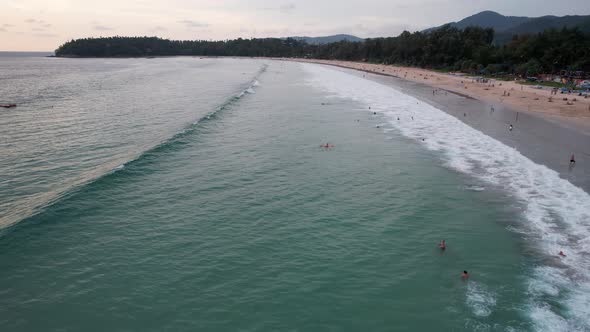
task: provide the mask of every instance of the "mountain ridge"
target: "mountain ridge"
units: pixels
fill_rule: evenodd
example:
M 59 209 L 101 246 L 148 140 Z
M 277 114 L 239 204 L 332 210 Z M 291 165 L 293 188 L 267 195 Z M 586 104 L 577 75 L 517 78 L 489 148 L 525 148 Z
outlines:
M 346 34 L 335 34 L 337 35 L 321 36 L 316 37 L 302 36 L 296 36 L 288 37 L 299 41 L 303 41 L 311 45 L 319 45 L 326 44 L 343 41 L 360 42 L 365 39 L 352 35 Z
M 590 32 L 590 15 L 572 15 L 560 16 L 548 15 L 539 17 L 507 16 L 488 10 L 467 17 L 457 22 L 451 22 L 444 25 L 423 30 L 423 32 L 430 32 L 447 25 L 461 29 L 471 26 L 475 26 L 485 28 L 493 28 L 496 33 L 496 42 L 505 42 L 511 39 L 513 35 L 530 34 L 539 33 L 549 29 L 560 29 L 564 27 L 572 28 L 577 27 L 586 32 Z

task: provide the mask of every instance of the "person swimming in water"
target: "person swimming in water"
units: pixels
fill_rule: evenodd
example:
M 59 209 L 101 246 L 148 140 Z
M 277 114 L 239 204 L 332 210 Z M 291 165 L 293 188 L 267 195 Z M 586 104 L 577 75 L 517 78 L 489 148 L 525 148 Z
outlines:
M 325 144 L 323 144 L 319 147 L 326 148 L 333 148 L 334 146 L 334 145 L 327 143 Z
M 462 279 L 465 280 L 469 279 L 469 273 L 467 271 L 463 271 L 462 275 L 461 276 Z
M 439 243 L 439 248 L 444 251 L 446 248 L 446 244 L 445 240 L 441 240 L 440 245 Z
M 570 166 L 574 167 L 573 166 L 576 164 L 575 157 L 575 156 L 576 155 L 572 154 L 570 160 Z
M 509 126 L 509 131 L 512 131 L 513 130 L 513 126 L 511 123 Z
M 562 257 L 566 257 L 566 254 L 562 251 L 560 251 L 558 255 Z

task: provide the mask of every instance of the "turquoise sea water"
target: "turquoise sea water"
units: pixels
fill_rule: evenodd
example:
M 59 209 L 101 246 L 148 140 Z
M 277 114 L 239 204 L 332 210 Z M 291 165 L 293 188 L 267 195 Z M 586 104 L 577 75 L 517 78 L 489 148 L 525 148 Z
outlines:
M 0 195 L 4 227 L 0 236 L 0 331 L 361 331 L 520 331 L 569 328 L 583 330 L 589 327 L 568 306 L 578 291 L 586 299 L 582 283 L 575 290 L 548 280 L 539 287 L 533 280 L 544 278 L 543 269 L 569 269 L 534 245 L 535 230 L 524 228 L 532 205 L 480 172 L 461 171 L 462 162 L 448 157 L 453 148 L 439 149 L 434 144 L 453 145 L 452 138 L 438 141 L 434 132 L 423 142 L 418 131 L 400 128 L 386 111 L 414 112 L 414 100 L 383 109 L 376 94 L 368 103 L 352 93 L 342 95 L 339 89 L 367 86 L 375 94 L 380 90 L 370 82 L 318 66 L 258 60 L 174 58 L 123 60 L 25 60 L 51 73 L 46 84 L 36 73 L 0 64 L 2 73 L 21 86 L 7 89 L 23 106 L 0 116 L 3 155 Z M 414 114 L 417 127 L 433 131 L 415 113 L 401 113 L 404 121 Z M 438 241 L 445 238 L 449 248 L 443 253 L 437 250 Z M 459 278 L 464 269 L 472 275 L 467 283 Z M 318 147 L 327 141 L 336 146 L 328 150 Z M 543 309 L 556 316 L 538 316 Z

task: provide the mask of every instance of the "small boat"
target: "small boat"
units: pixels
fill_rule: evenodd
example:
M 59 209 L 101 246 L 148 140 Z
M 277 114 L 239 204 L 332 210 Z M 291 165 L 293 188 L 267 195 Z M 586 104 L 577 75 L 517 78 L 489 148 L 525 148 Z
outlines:
M 18 106 L 15 104 L 0 104 L 0 107 L 7 108 L 13 108 Z

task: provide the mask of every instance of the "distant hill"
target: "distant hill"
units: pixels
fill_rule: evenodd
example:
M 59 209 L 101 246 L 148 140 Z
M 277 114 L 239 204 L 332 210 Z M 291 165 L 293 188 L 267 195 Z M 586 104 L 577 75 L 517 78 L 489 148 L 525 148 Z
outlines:
M 465 18 L 460 21 L 447 23 L 447 24 L 460 29 L 463 29 L 470 26 L 476 26 L 486 28 L 493 28 L 496 32 L 506 31 L 530 20 L 531 18 L 527 17 L 505 16 L 493 11 L 484 11 L 477 14 Z M 434 30 L 441 27 L 436 27 L 425 30 L 427 31 Z
M 313 45 L 321 45 L 326 44 L 343 41 L 360 42 L 364 40 L 364 39 L 352 35 L 342 34 L 327 36 L 319 37 L 315 37 L 299 36 L 289 37 L 300 41 L 304 41 L 308 44 Z
M 570 28 L 578 26 L 583 30 L 590 32 L 590 15 L 585 16 L 565 16 L 561 17 L 553 16 L 545 16 L 536 18 L 532 18 L 525 22 L 509 29 L 505 31 L 498 31 L 506 33 L 508 32 L 513 34 L 534 33 L 538 33 L 548 29 L 554 28 L 558 29 L 566 26 Z
M 513 35 L 520 34 L 531 34 L 538 33 L 551 28 L 559 29 L 563 27 L 578 27 L 583 31 L 590 32 L 590 15 L 580 16 L 565 16 L 561 17 L 553 16 L 545 16 L 533 18 L 529 17 L 505 16 L 493 11 L 484 11 L 457 22 L 450 22 L 449 25 L 462 29 L 471 26 L 475 26 L 485 28 L 493 28 L 496 32 L 496 41 L 501 43 L 505 41 L 510 40 Z M 441 27 L 431 28 L 423 31 L 427 32 Z

